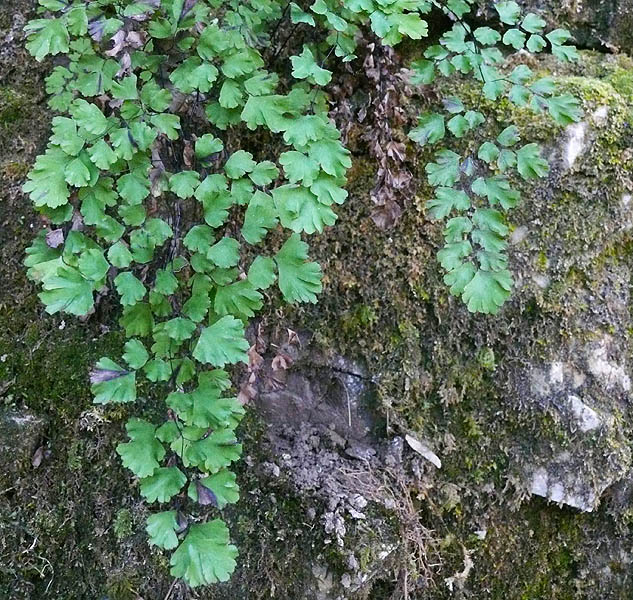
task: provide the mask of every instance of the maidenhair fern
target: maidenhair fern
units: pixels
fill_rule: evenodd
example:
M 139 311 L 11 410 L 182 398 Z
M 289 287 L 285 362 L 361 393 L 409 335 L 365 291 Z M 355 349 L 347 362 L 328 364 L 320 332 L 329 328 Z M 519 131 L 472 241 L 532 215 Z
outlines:
M 24 189 L 51 226 L 39 234 L 27 252 L 28 276 L 42 286 L 40 297 L 48 313 L 90 314 L 97 298 L 109 290 L 116 292 L 122 308 L 119 322 L 127 338 L 121 358 L 103 357 L 90 376 L 96 404 L 133 403 L 141 393 L 164 399 L 163 421 L 133 418 L 126 425 L 128 440 L 116 448 L 124 464 L 139 480 L 140 494 L 155 508 L 146 525 L 150 544 L 171 552 L 171 573 L 193 586 L 228 580 L 236 565 L 237 550 L 219 513 L 240 496 L 231 466 L 242 454 L 235 432 L 245 409 L 231 393 L 228 366 L 248 361 L 245 325 L 263 306 L 264 292 L 276 283 L 286 302 L 314 302 L 321 289 L 321 268 L 308 258 L 308 247 L 300 235 L 322 231 L 336 221 L 335 206 L 346 201 L 345 177 L 352 160 L 328 114 L 327 90 L 334 61 L 352 62 L 358 36 L 375 34 L 387 45 L 427 36 L 426 12 L 443 11 L 455 24 L 413 64 L 413 83 L 430 85 L 436 76 L 472 75 L 481 89 L 482 98 L 546 110 L 562 125 L 578 118 L 578 105 L 569 95 L 557 96 L 551 79 L 537 78 L 524 64 L 506 72 L 503 50 L 538 52 L 548 47 L 563 61 L 576 58 L 566 32 L 558 30 L 542 36 L 544 22 L 534 13 L 522 18 L 515 2 L 497 3 L 501 29 L 468 25 L 471 3 L 463 0 L 317 0 L 312 4 L 270 0 L 39 0 L 41 17 L 27 24 L 28 48 L 38 61 L 50 55 L 64 55 L 45 82 L 55 112 L 49 146 L 37 159 Z M 425 168 L 436 196 L 427 203 L 429 216 L 446 221 L 446 246 L 438 253 L 452 294 L 461 295 L 471 311 L 495 312 L 510 294 L 512 278 L 507 268 L 505 212 L 519 202 L 510 180 L 514 172 L 526 179 L 545 176 L 548 167 L 535 143 L 520 145 L 519 130 L 511 125 L 480 145 L 474 157 L 443 147 Z M 425 112 L 410 135 L 419 144 L 437 144 L 450 134 L 459 139 L 487 123 L 486 114 L 456 97 L 443 98 L 444 112 Z M 252 252 L 274 230 L 273 254 Z M 248 146 L 257 129 L 266 133 Z M 218 514 L 207 520 L 211 507 Z
M 493 139 L 486 140 L 473 152 L 464 156 L 446 147 L 438 151 L 433 162 L 426 165 L 428 183 L 435 188 L 435 197 L 427 202 L 429 217 L 436 219 L 447 219 L 444 231 L 445 245 L 437 256 L 446 273 L 444 280 L 453 295 L 461 296 L 471 312 L 496 313 L 511 294 L 512 276 L 508 269 L 507 242 L 508 228 L 503 215 L 518 203 L 521 194 L 513 187 L 511 176 L 516 175 L 525 180 L 547 176 L 549 167 L 536 143 L 521 144 L 520 131 L 514 124 L 497 131 Z M 537 77 L 527 65 L 520 64 L 511 69 L 504 69 L 504 51 L 539 52 L 549 47 L 554 55 L 563 60 L 577 59 L 576 49 L 566 43 L 571 36 L 566 30 L 558 29 L 542 36 L 546 22 L 532 12 L 523 17 L 516 2 L 500 2 L 495 5 L 501 24 L 499 31 L 486 26 L 473 28 L 463 19 L 470 11 L 470 4 L 462 0 L 432 3 L 454 20 L 454 26 L 424 52 L 424 57 L 413 64 L 415 83 L 430 84 L 438 77 L 471 76 L 481 93 L 472 106 L 468 106 L 457 96 L 442 98 L 443 112 L 431 111 L 420 115 L 418 126 L 409 133 L 410 138 L 421 145 L 437 144 L 449 135 L 460 139 L 486 124 L 492 129 L 499 125 L 479 110 L 483 102 L 509 102 L 519 107 L 528 107 L 537 112 L 547 110 L 558 124 L 567 125 L 581 118 L 578 101 L 568 94 L 557 95 L 555 82 L 550 77 Z

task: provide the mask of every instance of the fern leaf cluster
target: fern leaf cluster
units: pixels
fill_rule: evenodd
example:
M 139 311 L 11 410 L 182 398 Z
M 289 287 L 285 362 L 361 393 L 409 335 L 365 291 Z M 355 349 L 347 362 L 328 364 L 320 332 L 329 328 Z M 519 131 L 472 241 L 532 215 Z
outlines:
M 96 404 L 134 403 L 141 392 L 164 400 L 164 420 L 155 423 L 142 415 L 127 422 L 127 440 L 116 447 L 123 463 L 138 479 L 140 494 L 154 510 L 146 525 L 150 543 L 171 553 L 171 573 L 195 587 L 229 579 L 238 554 L 220 513 L 240 496 L 232 466 L 243 451 L 235 433 L 245 409 L 233 394 L 228 367 L 249 361 L 245 327 L 276 287 L 286 302 L 314 302 L 322 287 L 320 265 L 311 261 L 304 237 L 336 223 L 336 207 L 346 201 L 346 173 L 353 163 L 336 126 L 328 117 L 328 89 L 336 62 L 353 62 L 358 38 L 370 31 L 388 45 L 428 36 L 426 16 L 434 10 L 446 13 L 455 24 L 413 64 L 413 83 L 431 84 L 436 77 L 471 76 L 481 87 L 483 98 L 546 110 L 562 125 L 579 118 L 578 103 L 568 95 L 557 95 L 552 80 L 536 77 L 525 65 L 503 72 L 504 52 L 550 50 L 563 61 L 576 58 L 565 30 L 543 33 L 544 22 L 534 13 L 522 17 L 515 2 L 497 3 L 501 29 L 468 26 L 469 0 L 317 0 L 311 4 L 276 0 L 39 0 L 41 14 L 26 26 L 28 49 L 37 60 L 64 54 L 45 82 L 55 113 L 49 145 L 35 163 L 23 188 L 51 227 L 41 232 L 27 251 L 28 276 L 41 286 L 40 298 L 49 313 L 90 314 L 96 297 L 110 290 L 121 304 L 120 324 L 127 338 L 121 357 L 102 357 L 90 376 Z M 535 143 L 521 144 L 518 128 L 509 126 L 479 147 L 475 156 L 463 156 L 445 146 L 425 168 L 436 195 L 427 203 L 430 217 L 446 220 L 445 245 L 438 256 L 452 294 L 461 296 L 471 311 L 496 312 L 510 294 L 505 213 L 520 200 L 511 177 L 533 178 L 545 176 L 548 167 Z M 436 144 L 471 134 L 488 120 L 486 114 L 456 97 L 447 97 L 441 110 L 423 113 L 409 136 L 419 144 Z M 267 155 L 268 147 L 236 147 L 234 139 L 247 131 L 263 130 L 283 152 Z M 285 233 L 275 252 L 260 249 L 271 231 Z M 289 39 L 298 28 L 312 32 L 299 47 Z M 182 215 L 200 215 L 191 226 Z

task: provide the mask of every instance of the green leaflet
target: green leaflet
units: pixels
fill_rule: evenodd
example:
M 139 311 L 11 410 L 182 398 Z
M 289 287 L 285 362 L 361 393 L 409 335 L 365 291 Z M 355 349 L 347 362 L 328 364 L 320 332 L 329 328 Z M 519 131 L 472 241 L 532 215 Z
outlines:
M 64 20 L 59 18 L 51 18 L 49 19 L 38 19 L 30 21 L 24 28 L 27 33 L 28 39 L 26 46 L 28 50 L 38 61 L 42 61 L 47 55 L 55 55 L 68 52 L 69 48 L 69 34 Z
M 572 37 L 569 31 L 565 29 L 557 29 L 545 35 L 551 46 L 553 55 L 560 60 L 567 62 L 578 60 L 579 56 L 575 47 L 568 45 L 563 45 Z
M 204 428 L 219 428 L 234 429 L 243 414 L 243 407 L 238 403 L 236 398 L 226 398 L 220 397 L 222 391 L 212 379 L 209 374 L 214 372 L 204 372 L 198 378 L 199 386 L 190 393 L 177 392 L 170 394 L 166 401 L 168 405 L 186 425 Z M 231 437 L 231 446 L 235 440 Z
M 248 281 L 257 289 L 267 289 L 275 282 L 276 278 L 274 260 L 268 257 L 259 256 L 255 258 L 248 271 Z
M 502 305 L 510 295 L 510 291 L 512 286 L 512 279 L 510 273 L 506 270 L 496 272 L 479 270 L 464 288 L 463 295 L 463 299 L 471 312 L 479 312 L 491 314 L 496 314 Z
M 145 497 L 148 502 L 167 502 L 181 490 L 186 481 L 186 476 L 176 467 L 161 467 L 154 470 L 151 476 L 141 479 L 140 486 L 141 495 Z
M 306 23 L 314 27 L 316 23 L 313 16 L 305 12 L 295 3 L 291 1 L 290 5 L 291 9 L 291 21 L 294 23 Z
M 409 132 L 409 137 L 420 145 L 424 145 L 428 143 L 433 144 L 444 138 L 445 132 L 445 121 L 442 115 L 435 113 L 425 113 L 418 118 L 418 126 Z
M 502 36 L 495 30 L 489 27 L 481 27 L 474 30 L 474 37 L 480 44 L 485 45 L 493 45 L 500 41 Z
M 206 225 L 194 225 L 183 239 L 183 244 L 191 251 L 206 254 L 215 240 L 215 237 L 212 228 Z
M 171 176 L 169 183 L 169 189 L 173 192 L 180 198 L 184 199 L 192 196 L 199 183 L 199 174 L 195 171 L 185 171 Z
M 154 320 L 151 309 L 149 304 L 140 302 L 133 305 L 124 307 L 123 314 L 119 321 L 120 325 L 125 328 L 125 333 L 127 337 L 142 336 L 146 336 L 150 334 L 154 326 Z
M 167 511 L 154 514 L 148 517 L 146 529 L 149 537 L 149 543 L 164 549 L 175 549 L 178 545 L 178 538 L 176 532 L 179 528 L 176 511 Z
M 165 449 L 158 439 L 155 438 L 156 427 L 149 422 L 139 419 L 130 419 L 126 427 L 130 442 L 119 444 L 116 450 L 121 457 L 124 466 L 128 468 L 138 477 L 142 478 L 150 476 L 159 468 L 160 462 L 165 455 Z
M 210 91 L 218 77 L 219 73 L 216 67 L 210 63 L 204 62 L 197 57 L 190 57 L 171 73 L 170 79 L 179 90 L 184 93 L 191 93 L 196 90 L 205 93 Z
M 515 50 L 520 50 L 524 47 L 526 40 L 526 34 L 520 30 L 515 28 L 507 30 L 502 39 L 502 40 L 505 45 L 512 46 Z
M 84 138 L 78 135 L 77 130 L 77 123 L 72 119 L 64 117 L 55 117 L 52 122 L 52 126 L 53 134 L 50 139 L 52 143 L 57 145 L 67 154 L 71 156 L 76 156 L 84 146 L 85 142 Z
M 536 14 L 534 13 L 528 13 L 524 18 L 521 24 L 522 29 L 530 33 L 540 33 L 546 25 L 546 21 Z
M 167 335 L 168 337 L 177 342 L 182 342 L 192 337 L 193 333 L 196 330 L 195 323 L 188 319 L 181 317 L 177 317 L 163 323 L 163 330 Z
M 157 272 L 153 290 L 154 291 L 164 295 L 172 295 L 178 288 L 179 284 L 178 280 L 172 271 L 167 269 L 162 269 Z
M 26 249 L 26 257 L 23 264 L 28 268 L 27 273 L 28 278 L 33 281 L 40 282 L 57 273 L 57 269 L 62 266 L 61 250 L 52 248 L 48 244 L 46 240 L 46 231 L 42 231 L 38 235 L 31 246 Z
M 117 190 L 120 196 L 132 205 L 140 204 L 150 193 L 148 182 L 145 177 L 143 177 L 135 173 L 130 173 L 120 177 L 117 182 Z
M 550 114 L 558 124 L 565 126 L 580 120 L 582 114 L 579 102 L 576 98 L 566 93 L 565 95 L 549 98 L 546 102 Z
M 223 521 L 216 519 L 210 522 L 192 525 L 186 537 L 171 557 L 171 574 L 176 577 L 183 577 L 193 587 L 228 580 L 235 567 L 238 553 L 237 548 L 229 543 L 229 532 Z
M 149 355 L 145 347 L 141 341 L 136 339 L 132 339 L 125 343 L 125 353 L 123 354 L 123 358 L 132 369 L 139 369 L 143 367 L 149 358 Z
M 513 1 L 503 1 L 495 4 L 495 9 L 497 10 L 501 22 L 507 24 L 514 25 L 519 19 L 521 14 L 521 10 L 518 4 Z
M 87 150 L 91 160 L 97 168 L 104 170 L 108 170 L 111 166 L 117 162 L 118 158 L 116 154 L 107 142 L 100 138 L 94 145 L 90 146 Z
M 43 282 L 43 290 L 39 295 L 40 300 L 46 305 L 46 312 L 53 314 L 57 312 L 63 312 L 79 316 L 88 314 L 92 309 L 94 305 L 93 293 L 94 289 L 94 283 L 82 275 L 80 271 L 71 267 L 63 266 L 57 269 L 54 275 L 47 277 Z
M 94 282 L 102 282 L 104 279 L 109 268 L 109 264 L 105 259 L 102 250 L 94 249 L 88 249 L 81 254 L 78 260 L 78 268 L 83 277 Z
M 233 238 L 225 237 L 219 241 L 208 249 L 206 254 L 207 258 L 217 265 L 219 267 L 226 268 L 235 266 L 239 260 L 239 242 Z
M 497 146 L 491 142 L 484 142 L 479 148 L 477 156 L 482 160 L 489 164 L 495 161 L 498 157 L 500 152 Z
M 293 69 L 292 74 L 296 79 L 304 79 L 308 78 L 315 83 L 322 86 L 326 85 L 331 81 L 332 73 L 318 65 L 312 52 L 306 45 L 300 55 L 291 57 Z
M 220 90 L 219 101 L 220 106 L 227 109 L 235 108 L 243 104 L 243 93 L 239 84 L 234 81 L 229 79 L 224 82 Z
M 434 219 L 440 219 L 449 215 L 453 209 L 460 211 L 467 210 L 470 206 L 470 200 L 467 194 L 460 190 L 456 190 L 452 188 L 436 188 L 436 197 L 427 202 L 427 208 L 429 211 L 429 216 Z
M 206 159 L 212 155 L 222 151 L 224 147 L 223 141 L 210 134 L 205 134 L 196 140 L 195 149 L 196 157 L 200 159 Z
M 223 367 L 227 364 L 234 364 L 238 362 L 247 362 L 246 350 L 250 347 L 244 337 L 244 325 L 232 316 L 224 316 L 215 323 L 203 330 L 193 352 L 193 356 L 202 363 L 211 364 L 218 367 Z
M 478 195 L 487 197 L 491 207 L 500 204 L 506 210 L 513 208 L 518 202 L 520 198 L 519 192 L 511 188 L 510 184 L 507 178 L 502 176 L 496 176 L 488 178 L 479 178 L 472 183 L 472 191 Z
M 281 153 L 279 160 L 290 183 L 296 183 L 300 182 L 306 186 L 310 186 L 318 176 L 320 168 L 318 162 L 310 158 L 301 152 L 293 151 Z
M 450 272 L 462 264 L 462 259 L 469 256 L 472 251 L 472 246 L 469 241 L 464 240 L 462 241 L 450 243 L 444 246 L 438 253 L 438 260 L 444 269 Z
M 67 203 L 70 193 L 64 174 L 65 170 L 71 159 L 62 149 L 51 146 L 44 154 L 37 157 L 34 167 L 28 175 L 28 180 L 23 187 L 24 192 L 29 193 L 31 199 L 36 207 L 48 206 L 50 208 L 57 208 Z
M 537 178 L 546 176 L 549 171 L 549 166 L 546 160 L 540 156 L 540 148 L 535 142 L 524 146 L 517 151 L 517 168 L 521 176 L 525 179 Z
M 67 183 L 75 187 L 85 187 L 89 185 L 93 177 L 94 171 L 90 168 L 92 165 L 87 159 L 87 154 L 83 152 L 78 156 L 67 163 L 64 172 L 64 176 Z
M 272 183 L 279 175 L 279 171 L 275 164 L 270 161 L 264 161 L 257 164 L 249 174 L 249 177 L 256 186 L 266 186 Z
M 322 232 L 326 226 L 333 225 L 337 217 L 330 207 L 320 202 L 318 197 L 305 187 L 294 184 L 277 187 L 272 191 L 275 208 L 282 225 L 296 232 L 303 232 L 311 234 L 317 231 Z
M 196 440 L 193 436 L 196 428 L 191 428 L 184 432 L 187 443 L 183 446 L 182 439 L 176 439 L 171 446 L 181 457 L 185 466 L 194 465 L 208 472 L 213 473 L 229 465 L 240 457 L 242 448 L 237 442 L 234 432 L 230 428 L 218 430 L 207 436 Z
M 208 496 L 208 503 L 220 509 L 224 508 L 227 504 L 231 504 L 237 502 L 239 498 L 239 487 L 236 482 L 236 478 L 235 474 L 225 468 L 216 473 L 204 478 L 200 480 L 198 484 L 189 486 L 188 494 L 194 501 L 198 501 L 201 495 Z
M 231 314 L 239 318 L 250 318 L 254 316 L 256 311 L 259 311 L 263 305 L 262 300 L 262 296 L 248 279 L 225 286 L 218 287 L 215 297 L 214 308 L 215 312 L 220 315 L 224 315 Z
M 426 168 L 428 182 L 433 186 L 453 186 L 459 179 L 460 156 L 454 152 L 449 150 L 442 150 L 436 154 L 436 163 L 427 163 Z
M 520 136 L 518 128 L 515 126 L 509 126 L 502 131 L 497 137 L 497 142 L 503 146 L 512 146 L 520 140 Z
M 136 384 L 135 373 L 126 371 L 113 361 L 107 358 L 102 358 L 97 364 L 91 375 L 92 385 L 91 389 L 94 395 L 94 402 L 98 404 L 119 403 L 133 402 L 136 398 Z
M 320 293 L 322 288 L 321 281 L 321 269 L 317 263 L 307 262 L 308 257 L 307 253 L 308 245 L 300 240 L 299 234 L 293 234 L 284 244 L 275 257 L 279 275 L 279 287 L 285 299 L 289 302 L 316 302 L 316 294 Z
M 121 303 L 124 306 L 134 305 L 140 301 L 146 294 L 146 288 L 131 272 L 125 272 L 120 274 L 115 278 L 114 283 L 119 294 Z
M 346 149 L 339 140 L 333 139 L 315 139 L 308 146 L 308 156 L 320 164 L 322 169 L 328 174 L 338 178 L 344 177 L 347 169 L 351 168 L 352 164 L 349 150 Z
M 98 136 L 104 134 L 107 128 L 107 120 L 105 116 L 97 106 L 82 99 L 77 99 L 71 106 L 70 111 L 78 127 L 85 129 L 86 132 Z
M 232 179 L 238 179 L 254 170 L 256 164 L 251 153 L 241 150 L 239 150 L 231 155 L 225 164 L 224 168 L 228 177 Z
M 535 53 L 541 52 L 546 46 L 546 42 L 542 36 L 535 34 L 530 36 L 527 42 L 526 46 L 528 51 Z
M 272 198 L 268 195 L 258 191 L 252 197 L 248 205 L 245 215 L 241 233 L 245 240 L 251 244 L 256 244 L 262 240 L 266 235 L 268 231 L 276 226 L 278 221 L 278 215 Z

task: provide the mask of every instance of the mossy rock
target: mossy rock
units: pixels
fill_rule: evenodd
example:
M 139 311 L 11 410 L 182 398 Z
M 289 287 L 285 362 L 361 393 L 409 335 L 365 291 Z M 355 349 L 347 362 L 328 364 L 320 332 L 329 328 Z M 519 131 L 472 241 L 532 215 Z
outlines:
M 324 265 L 325 288 L 320 305 L 266 315 L 285 326 L 312 331 L 314 348 L 364 364 L 372 389 L 376 447 L 387 448 L 407 434 L 426 440 L 443 461 L 439 471 L 405 444 L 400 446 L 401 464 L 385 451 L 381 474 L 398 473 L 381 483 L 396 501 L 406 500 L 408 513 L 372 501 L 360 520 L 345 513 L 342 546 L 320 518 L 329 512 L 322 495 L 298 489 L 296 465 L 286 465 L 269 442 L 264 423 L 253 413 L 242 426 L 246 457 L 239 474 L 244 499 L 226 514 L 241 552 L 239 569 L 231 583 L 195 592 L 169 578 L 167 558 L 147 545 L 143 528 L 148 509 L 138 502 L 134 482 L 114 454 L 128 411 L 93 408 L 86 375 L 98 357 L 121 350 L 115 307 L 105 300 L 85 323 L 45 315 L 20 261 L 38 223 L 19 190 L 26 167 L 45 144 L 49 117 L 43 100 L 42 75 L 47 67 L 35 67 L 20 49 L 20 29 L 33 3 L 12 1 L 0 7 L 0 23 L 15 32 L 15 43 L 2 58 L 0 171 L 5 199 L 0 205 L 1 285 L 0 300 L 0 381 L 3 405 L 47 421 L 41 442 L 47 451 L 37 470 L 25 458 L 23 474 L 0 501 L 0 596 L 18 600 L 43 597 L 70 598 L 200 598 L 220 600 L 238 598 L 388 598 L 406 586 L 426 585 L 415 597 L 439 600 L 453 596 L 444 580 L 475 598 L 630 598 L 632 593 L 627 572 L 633 545 L 627 486 L 606 491 L 594 513 L 587 514 L 529 497 L 529 484 L 516 458 L 550 447 L 575 448 L 580 436 L 552 403 L 537 403 L 527 373 L 561 361 L 586 369 L 587 394 L 613 419 L 605 435 L 592 440 L 593 447 L 623 458 L 632 438 L 626 389 L 610 389 L 578 354 L 611 336 L 606 363 L 627 370 L 630 359 L 630 238 L 625 198 L 631 172 L 631 65 L 625 57 L 584 54 L 582 63 L 555 73 L 566 88 L 581 95 L 587 115 L 584 147 L 570 165 L 564 160 L 571 133 L 552 126 L 548 119 L 501 104 L 495 113 L 500 123 L 517 122 L 526 136 L 544 144 L 555 167 L 546 183 L 523 187 L 523 206 L 512 215 L 516 233 L 511 262 L 519 284 L 512 299 L 497 317 L 474 316 L 448 294 L 434 257 L 441 241 L 441 226 L 425 217 L 424 161 L 429 155 L 408 147 L 410 166 L 420 184 L 395 230 L 378 231 L 369 215 L 376 167 L 360 144 L 351 173 L 349 203 L 341 210 L 338 226 L 312 241 L 312 254 Z M 295 366 L 296 372 L 318 377 L 316 364 Z M 424 536 L 422 547 L 408 545 L 411 532 Z M 416 97 L 406 109 L 413 115 L 425 100 Z M 555 68 L 545 60 L 535 66 L 544 72 Z M 598 110 L 609 107 L 602 126 Z
M 438 509 L 424 511 L 423 523 L 447 541 L 438 582 L 464 570 L 463 543 L 475 565 L 464 580 L 453 580 L 474 597 L 527 598 L 592 598 L 592 584 L 609 597 L 626 598 L 631 592 L 628 580 L 593 568 L 609 558 L 587 556 L 586 546 L 621 531 L 625 505 L 610 501 L 630 469 L 631 438 L 630 387 L 609 378 L 630 368 L 631 301 L 627 290 L 631 272 L 629 209 L 633 140 L 630 125 L 632 99 L 625 75 L 631 64 L 628 58 L 588 52 L 576 66 L 562 68 L 548 59 L 530 62 L 530 67 L 541 74 L 553 73 L 563 89 L 580 97 L 585 115 L 581 124 L 566 129 L 552 125 L 550 119 L 503 103 L 491 108 L 498 119 L 491 129 L 517 123 L 524 139 L 541 142 L 553 166 L 547 181 L 522 186 L 523 203 L 510 217 L 513 224 L 512 269 L 518 281 L 512 299 L 496 317 L 474 316 L 449 295 L 434 257 L 441 242 L 441 225 L 427 221 L 423 203 L 429 195 L 423 168 L 431 153 L 425 150 L 411 159 L 410 166 L 419 165 L 417 195 L 407 200 L 400 224 L 386 232 L 377 231 L 370 220 L 369 194 L 375 173 L 373 163 L 359 156 L 352 170 L 351 201 L 344 207 L 337 227 L 312 243 L 314 255 L 323 260 L 328 284 L 318 306 L 293 313 L 294 322 L 310 326 L 322 344 L 353 358 L 361 357 L 377 383 L 378 402 L 388 416 L 388 435 L 410 433 L 429 441 L 442 460 L 442 469 L 435 474 L 428 504 Z M 589 517 L 576 510 L 530 499 L 530 466 L 550 464 L 558 452 L 568 452 L 581 463 L 573 468 L 587 481 L 604 476 Z M 569 538 L 560 539 L 561 553 L 572 553 L 573 561 L 560 559 L 546 550 L 530 572 L 521 566 L 530 559 L 530 539 L 556 539 L 557 517 L 562 509 L 568 517 Z M 477 540 L 474 530 L 503 530 L 511 521 L 517 543 L 513 557 Z M 575 392 L 588 407 L 604 416 L 607 426 L 582 433 L 569 398 Z M 561 385 L 540 396 L 530 376 L 559 362 L 565 367 Z M 438 90 L 438 96 L 457 92 L 467 100 L 472 93 L 455 81 Z M 449 597 L 438 586 L 429 598 Z M 574 378 L 574 371 L 582 372 L 582 384 Z M 627 537 L 624 546 L 630 549 L 633 539 Z M 521 520 L 529 511 L 530 521 Z

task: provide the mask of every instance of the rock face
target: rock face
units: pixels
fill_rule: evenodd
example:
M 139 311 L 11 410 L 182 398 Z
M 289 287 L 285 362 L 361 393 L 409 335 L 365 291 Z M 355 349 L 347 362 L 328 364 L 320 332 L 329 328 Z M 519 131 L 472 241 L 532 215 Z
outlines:
M 367 213 L 359 200 L 370 166 L 358 161 L 352 201 L 337 229 L 316 251 L 327 257 L 327 244 L 344 239 L 346 251 L 328 261 L 325 268 L 331 283 L 311 322 L 326 347 L 335 347 L 355 361 L 360 354 L 376 386 L 377 404 L 389 420 L 387 435 L 401 434 L 424 440 L 441 461 L 441 469 L 431 468 L 421 477 L 423 493 L 453 525 L 446 529 L 427 514 L 420 520 L 443 539 L 458 532 L 479 539 L 442 566 L 435 578 L 474 597 L 603 597 L 625 598 L 631 593 L 629 580 L 604 569 L 611 559 L 617 565 L 628 564 L 633 540 L 623 533 L 630 505 L 631 431 L 631 314 L 630 209 L 632 165 L 630 62 L 625 58 L 584 53 L 582 64 L 557 75 L 563 88 L 582 97 L 585 113 L 582 123 L 555 130 L 544 120 L 498 106 L 496 120 L 525 127 L 525 136 L 543 143 L 553 168 L 545 184 L 523 188 L 523 205 L 513 216 L 512 257 L 517 283 L 512 303 L 496 318 L 473 317 L 447 296 L 433 258 L 441 227 L 427 223 L 420 213 L 428 192 L 420 173 L 418 193 L 406 209 L 398 229 L 383 235 L 363 225 Z M 592 541 L 626 536 L 606 554 L 587 556 Z M 547 71 L 548 61 L 531 66 Z M 439 589 L 428 597 L 444 598 Z M 469 92 L 451 87 L 463 97 Z
M 0 497 L 0 596 L 17 600 L 37 598 L 111 598 L 347 600 L 482 598 L 577 600 L 632 598 L 633 536 L 631 532 L 633 419 L 631 400 L 633 308 L 630 295 L 633 176 L 633 62 L 624 55 L 583 52 L 581 64 L 563 68 L 545 59 L 529 64 L 534 71 L 553 74 L 565 90 L 580 96 L 585 112 L 582 122 L 565 129 L 554 127 L 549 119 L 504 105 L 487 106 L 498 124 L 517 123 L 525 140 L 541 142 L 553 166 L 548 180 L 522 189 L 523 203 L 514 211 L 511 258 L 517 284 L 512 299 L 497 317 L 472 316 L 448 293 L 435 259 L 443 225 L 427 220 L 423 206 L 432 191 L 425 185 L 424 166 L 430 155 L 409 146 L 407 164 L 416 184 L 397 226 L 388 232 L 377 230 L 371 217 L 376 164 L 369 156 L 362 120 L 351 108 L 346 131 L 355 158 L 349 184 L 350 198 L 336 226 L 311 241 L 313 255 L 321 261 L 326 277 L 319 305 L 265 314 L 260 325 L 265 344 L 259 373 L 235 373 L 252 406 L 241 430 L 246 456 L 240 467 L 241 503 L 225 512 L 240 553 L 240 568 L 230 583 L 197 592 L 171 581 L 163 555 L 147 546 L 142 529 L 147 513 L 113 450 L 121 438 L 127 407 L 105 410 L 92 406 L 87 383 L 89 367 L 101 356 L 120 352 L 115 313 L 107 307 L 84 323 L 44 315 L 33 288 L 25 280 L 20 257 L 39 224 L 19 190 L 27 169 L 46 139 L 49 127 L 41 83 L 45 66 L 34 65 L 23 53 L 21 28 L 34 3 L 11 0 L 0 5 L 0 281 L 0 402 L 13 408 L 1 416 L 0 457 L 30 476 L 11 475 L 12 489 Z M 631 2 L 526 2 L 559 24 L 567 20 L 584 47 L 627 49 Z M 35 471 L 30 465 L 45 423 L 49 452 Z M 422 89 L 418 97 L 402 97 L 403 111 L 414 116 L 428 99 Z M 471 90 L 454 81 L 436 91 L 440 95 L 459 91 L 466 100 L 476 100 Z M 406 141 L 405 127 L 395 124 L 393 137 Z
M 627 281 L 631 275 L 629 265 L 621 264 L 606 267 L 600 278 L 606 277 L 608 282 L 595 280 L 596 292 L 583 292 L 576 302 L 567 307 L 567 316 L 581 335 L 573 337 L 560 346 L 550 362 L 542 365 L 529 364 L 525 372 L 517 372 L 517 387 L 520 404 L 550 411 L 566 434 L 558 443 L 532 444 L 530 451 L 519 458 L 531 493 L 586 511 L 595 510 L 603 492 L 626 476 L 631 465 L 631 439 L 617 416 L 628 413 L 631 401 L 631 381 L 627 338 L 631 315 Z M 607 104 L 591 108 L 584 120 L 567 128 L 559 149 L 552 152 L 562 174 L 582 171 L 599 144 L 602 128 L 609 127 L 612 109 Z M 628 179 L 620 192 L 613 190 L 612 203 L 616 217 L 602 223 L 610 236 L 599 239 L 579 255 L 568 259 L 570 264 L 589 264 L 606 251 L 611 244 L 623 242 L 628 234 L 628 206 L 625 199 L 631 183 Z M 546 260 L 540 274 L 530 273 L 530 277 L 540 288 L 549 289 L 561 275 L 549 273 L 551 264 Z M 605 333 L 604 322 L 610 322 L 610 334 Z
M 627 411 L 631 401 L 631 387 L 625 349 L 613 336 L 604 336 L 584 344 L 575 343 L 562 354 L 567 361 L 553 361 L 540 368 L 531 368 L 529 375 L 530 383 L 523 388 L 525 396 L 522 400 L 553 412 L 563 428 L 568 434 L 558 447 L 549 443 L 541 448 L 535 443 L 530 450 L 530 457 L 521 460 L 532 493 L 586 511 L 596 509 L 603 491 L 626 476 L 631 465 L 631 444 L 615 415 Z

